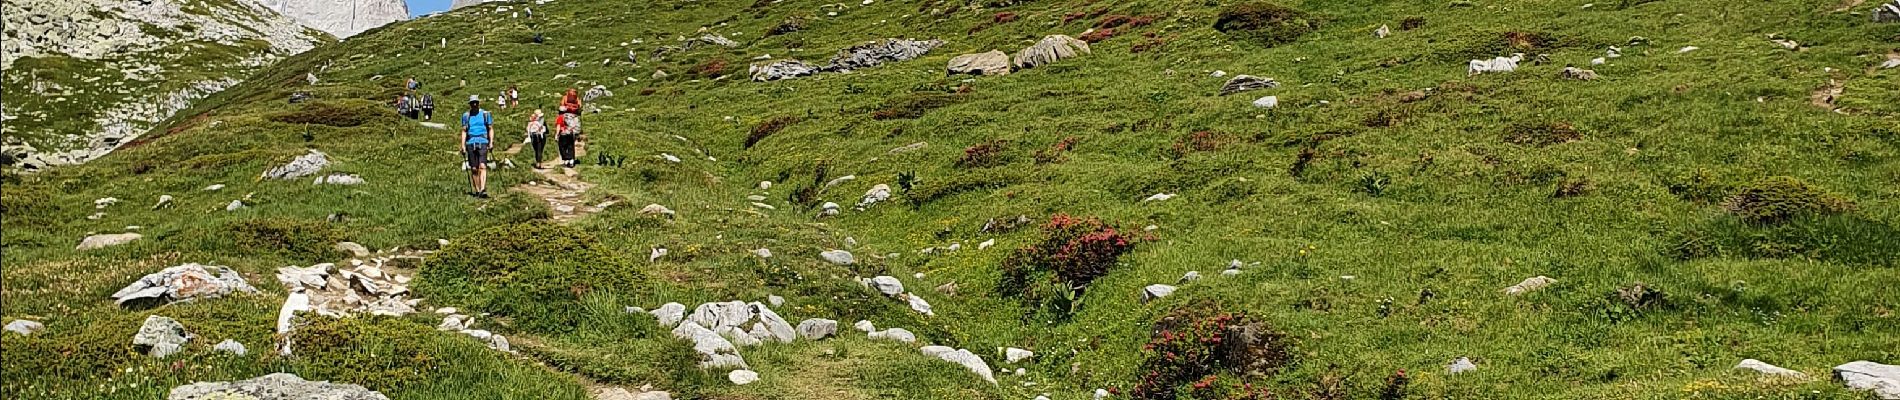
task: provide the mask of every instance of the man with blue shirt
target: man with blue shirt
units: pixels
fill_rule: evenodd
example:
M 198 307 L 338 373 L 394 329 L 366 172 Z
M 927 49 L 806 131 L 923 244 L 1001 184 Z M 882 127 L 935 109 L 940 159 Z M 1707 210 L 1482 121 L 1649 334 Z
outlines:
M 461 138 L 461 151 L 466 157 L 471 176 L 470 180 L 473 190 L 470 195 L 479 198 L 488 198 L 486 191 L 486 162 L 491 149 L 492 114 L 480 108 L 480 99 L 478 95 L 471 95 L 469 99 L 469 111 L 461 117 L 463 128 Z

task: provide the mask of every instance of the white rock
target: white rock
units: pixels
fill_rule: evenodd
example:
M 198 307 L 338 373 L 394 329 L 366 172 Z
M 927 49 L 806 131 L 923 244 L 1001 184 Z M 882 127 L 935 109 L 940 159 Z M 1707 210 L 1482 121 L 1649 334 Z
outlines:
M 877 276 L 870 280 L 871 285 L 882 294 L 889 296 L 898 294 L 904 292 L 904 286 L 897 278 L 890 276 Z
M 146 275 L 116 292 L 111 296 L 120 306 L 130 302 L 149 299 L 157 301 L 162 304 L 199 298 L 212 298 L 241 293 L 255 293 L 259 291 L 247 283 L 236 270 L 220 266 L 208 266 L 195 263 L 189 263 L 171 267 Z
M 1142 299 L 1143 303 L 1149 302 L 1157 299 L 1171 295 L 1177 288 L 1173 286 L 1162 284 L 1154 284 L 1144 288 L 1142 292 Z
M 774 182 L 768 181 L 762 181 L 757 185 L 758 190 L 764 191 L 765 190 L 769 190 L 772 186 Z
M 1476 370 L 1477 366 L 1469 358 L 1461 357 L 1452 362 L 1447 368 L 1447 374 L 1459 374 Z
M 44 325 L 40 322 L 21 319 L 17 319 L 6 324 L 3 331 L 11 332 L 26 336 L 29 336 L 36 332 L 44 329 Z
M 1557 281 L 1542 275 L 1529 278 L 1515 285 L 1506 288 L 1502 291 L 1508 295 L 1520 295 L 1541 289 L 1550 285 Z
M 709 329 L 741 325 L 752 320 L 754 315 L 751 307 L 743 302 L 735 301 L 721 302 L 704 303 L 694 309 L 693 313 L 688 316 L 687 320 Z
M 737 347 L 747 347 L 759 345 L 763 343 L 760 339 L 737 327 L 729 326 L 715 328 L 715 332 L 720 336 L 728 340 Z
M 1257 108 L 1268 109 L 1276 108 L 1279 102 L 1277 96 L 1265 96 L 1252 102 L 1252 105 Z
M 887 185 L 883 184 L 879 184 L 867 191 L 855 208 L 861 211 L 864 210 L 872 205 L 890 198 L 891 194 L 891 188 Z
M 1180 280 L 1180 282 L 1183 283 L 1193 282 L 1198 280 L 1202 277 L 1198 271 L 1188 271 Z
M 906 343 L 915 343 L 916 339 L 915 335 L 909 331 L 902 328 L 892 328 L 887 330 L 869 333 L 867 336 L 872 339 L 879 339 L 896 341 Z
M 1094 391 L 1093 396 L 1093 400 L 1102 400 L 1107 398 L 1111 394 L 1105 389 L 1099 388 Z
M 1516 54 L 1511 57 L 1498 57 L 1486 60 L 1470 60 L 1468 68 L 1468 76 L 1473 76 L 1485 73 L 1508 72 L 1514 71 L 1523 58 L 1523 54 Z
M 171 195 L 161 195 L 158 199 L 157 203 L 151 208 L 154 210 L 161 209 L 169 206 L 173 203 L 174 199 Z
M 1011 347 L 1006 349 L 1005 350 L 1005 359 L 1007 363 L 1014 364 L 1034 357 L 1035 353 L 1028 350 Z
M 907 301 L 911 309 L 927 316 L 934 316 L 935 315 L 929 303 L 919 296 L 912 294 L 906 293 Z
M 876 331 L 876 327 L 871 321 L 865 320 L 861 320 L 853 324 L 854 329 L 868 333 Z
M 1699 47 L 1693 46 L 1685 46 L 1677 51 L 1678 54 L 1692 52 L 1700 49 Z
M 966 349 L 958 349 L 956 350 L 935 355 L 943 360 L 962 365 L 986 381 L 993 384 L 996 383 L 992 370 L 980 357 Z
M 655 247 L 651 249 L 649 257 L 649 262 L 655 262 L 659 259 L 665 256 L 669 253 L 669 250 L 663 247 Z
M 995 244 L 995 239 L 989 239 L 978 244 L 979 250 L 987 249 Z
M 1848 388 L 1858 390 L 1871 390 L 1880 398 L 1884 400 L 1891 400 L 1900 399 L 1900 366 L 1882 364 L 1869 361 L 1855 361 L 1832 368 L 1835 376 Z
M 676 326 L 679 322 L 683 320 L 685 309 L 684 304 L 676 303 L 667 303 L 656 309 L 649 312 L 657 318 L 659 324 L 663 326 Z
M 786 320 L 770 309 L 764 304 L 755 302 L 750 304 L 758 316 L 759 321 L 770 335 L 772 339 L 782 343 L 789 343 L 795 340 L 798 336 L 798 332 Z
M 247 348 L 241 343 L 231 339 L 227 339 L 213 346 L 213 351 L 229 353 L 240 356 L 246 355 L 248 352 Z
M 814 318 L 802 321 L 797 327 L 797 331 L 804 337 L 811 340 L 821 340 L 836 334 L 838 325 L 836 320 Z
M 132 340 L 134 345 L 148 347 L 147 355 L 156 358 L 165 358 L 183 349 L 183 345 L 192 339 L 193 335 L 186 331 L 182 324 L 171 318 L 155 315 L 146 317 L 143 324 Z
M 756 381 L 760 378 L 756 372 L 748 370 L 733 370 L 728 375 L 729 380 L 736 385 L 745 385 Z
M 773 307 L 778 307 L 783 305 L 786 300 L 782 297 L 775 295 L 769 295 L 767 300 L 769 304 Z
M 829 250 L 820 253 L 821 258 L 833 264 L 842 266 L 855 264 L 855 258 L 850 252 L 843 250 Z
M 1157 201 L 1165 201 L 1173 198 L 1177 195 L 1166 193 L 1158 193 L 1147 198 L 1143 200 L 1144 202 Z
M 235 211 L 246 207 L 242 200 L 233 200 L 232 202 L 228 203 L 224 210 L 228 212 Z
M 1806 378 L 1805 373 L 1776 366 L 1754 359 L 1745 359 L 1738 364 L 1735 368 L 1753 370 L 1768 375 L 1786 376 L 1796 378 Z
M 438 325 L 437 329 L 444 331 L 460 331 L 468 329 L 468 327 L 464 322 L 465 316 L 452 314 L 444 317 L 443 321 Z
M 1382 25 L 1374 31 L 1374 35 L 1378 38 L 1385 38 L 1390 37 L 1391 31 L 1387 25 Z
M 142 238 L 142 234 L 132 233 L 121 233 L 117 234 L 105 234 L 89 236 L 83 239 L 74 249 L 79 251 L 91 250 L 114 246 L 122 245 Z
M 206 187 L 201 190 L 206 191 L 218 191 L 226 187 L 224 184 L 214 184 Z

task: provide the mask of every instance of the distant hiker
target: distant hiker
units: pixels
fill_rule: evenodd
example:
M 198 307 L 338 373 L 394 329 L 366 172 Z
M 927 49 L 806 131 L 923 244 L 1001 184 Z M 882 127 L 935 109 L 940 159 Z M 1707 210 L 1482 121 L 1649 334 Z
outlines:
M 517 108 L 519 101 L 519 93 L 516 85 L 511 84 L 506 93 L 506 95 L 509 101 L 508 108 Z
M 402 94 L 397 98 L 395 106 L 398 113 L 403 116 L 414 119 L 414 104 L 411 98 L 408 94 Z
M 413 91 L 419 89 L 421 83 L 412 76 L 407 79 L 406 84 L 407 90 Z
M 496 103 L 498 108 L 503 108 L 503 109 L 507 108 L 506 92 L 504 91 L 498 95 Z
M 526 136 L 524 143 L 530 144 L 534 150 L 535 158 L 534 169 L 543 169 L 543 155 L 546 139 L 547 128 L 542 110 L 537 109 L 530 116 L 526 129 Z
M 468 194 L 478 198 L 488 198 L 486 191 L 486 162 L 491 149 L 490 134 L 492 130 L 493 117 L 490 113 L 480 108 L 480 96 L 471 94 L 468 102 L 469 108 L 466 114 L 460 118 L 463 126 L 460 151 L 465 155 L 470 174 L 470 181 L 473 191 Z
M 563 113 L 579 115 L 582 109 L 582 101 L 576 89 L 570 87 L 566 92 L 563 97 L 560 104 L 563 108 Z
M 575 150 L 576 141 L 579 131 L 577 114 L 569 113 L 567 107 L 562 107 L 561 112 L 557 117 L 556 122 L 558 151 L 564 168 L 573 168 L 578 164 Z
M 425 94 L 422 95 L 420 103 L 420 108 L 424 120 L 432 121 L 432 117 L 435 106 L 434 100 L 432 94 Z

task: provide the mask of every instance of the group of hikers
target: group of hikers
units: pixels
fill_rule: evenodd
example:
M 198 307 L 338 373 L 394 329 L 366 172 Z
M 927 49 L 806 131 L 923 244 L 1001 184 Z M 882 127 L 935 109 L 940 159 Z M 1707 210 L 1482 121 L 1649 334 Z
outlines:
M 466 158 L 472 191 L 467 194 L 479 198 L 488 198 L 486 182 L 489 159 L 495 142 L 494 117 L 489 111 L 482 109 L 481 95 L 470 95 L 468 99 L 468 111 L 459 117 L 462 126 L 458 149 Z M 578 163 L 576 145 L 582 133 L 581 126 L 582 101 L 576 89 L 569 87 L 560 101 L 554 123 L 555 141 L 562 168 L 574 168 Z M 545 169 L 544 157 L 549 127 L 540 108 L 530 113 L 526 125 L 523 143 L 532 146 L 535 158 L 534 169 Z M 510 86 L 496 102 L 499 108 L 518 107 L 519 96 L 517 88 Z M 425 94 L 422 104 L 432 105 L 432 98 Z M 402 103 L 399 98 L 399 112 Z

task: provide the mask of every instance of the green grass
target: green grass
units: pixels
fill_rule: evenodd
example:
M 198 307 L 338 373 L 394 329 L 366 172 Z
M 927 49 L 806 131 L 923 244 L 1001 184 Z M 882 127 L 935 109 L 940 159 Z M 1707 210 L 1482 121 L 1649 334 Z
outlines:
M 624 256 L 649 280 L 639 292 L 579 298 L 572 331 L 489 325 L 517 340 L 531 362 L 444 347 L 432 353 L 466 367 L 427 374 L 427 385 L 391 389 L 392 397 L 579 398 L 577 378 L 632 387 L 649 384 L 687 398 L 1084 398 L 1095 388 L 1131 389 L 1138 380 L 1153 322 L 1170 311 L 1207 301 L 1250 315 L 1296 338 L 1297 364 L 1268 376 L 1234 377 L 1287 398 L 1310 398 L 1323 382 L 1343 382 L 1349 398 L 1375 398 L 1386 376 L 1405 369 L 1415 398 L 1866 398 L 1826 379 L 1828 367 L 1855 360 L 1900 363 L 1900 297 L 1891 236 L 1900 220 L 1900 113 L 1895 70 L 1866 70 L 1893 47 L 1900 25 L 1872 25 L 1826 1 L 1778 1 L 1737 8 L 1710 1 L 1572 3 L 1284 2 L 1318 21 L 1317 30 L 1271 48 L 1212 29 L 1226 2 L 1045 0 L 977 9 L 956 1 L 886 2 L 833 9 L 822 2 L 716 0 L 595 6 L 559 2 L 536 7 L 536 21 L 518 20 L 472 8 L 383 28 L 285 61 L 186 112 L 170 132 L 87 165 L 5 179 L 5 317 L 46 320 L 51 341 L 89 326 L 165 313 L 196 327 L 213 319 L 191 310 L 263 303 L 231 312 L 264 328 L 281 290 L 270 281 L 273 268 L 314 261 L 189 238 L 254 218 L 320 222 L 339 212 L 341 237 L 374 247 L 433 247 L 437 237 L 475 244 L 480 229 L 545 218 L 542 202 L 512 191 L 487 202 L 467 199 L 451 133 L 381 116 L 339 126 L 280 123 L 284 115 L 326 115 L 392 99 L 405 76 L 416 75 L 440 101 L 520 85 L 524 106 L 549 109 L 568 86 L 605 85 L 616 93 L 588 118 L 590 203 L 616 199 L 621 204 L 572 225 Z M 785 318 L 867 319 L 983 355 L 999 373 L 996 387 L 903 345 L 860 337 L 741 349 L 763 381 L 743 387 L 691 367 L 682 345 L 643 317 L 616 314 L 617 307 L 763 298 L 786 296 Z M 1008 254 L 1040 239 L 1034 228 L 984 234 L 985 221 L 1026 215 L 1040 224 L 1056 212 L 1096 217 L 1153 236 L 1090 285 L 1067 320 L 1052 319 L 995 290 Z M 707 60 L 749 60 L 762 54 L 822 63 L 840 48 L 882 37 L 943 38 L 949 43 L 921 59 L 853 72 L 767 83 L 685 76 Z M 115 309 L 104 296 L 145 272 L 187 261 L 231 265 L 271 294 L 136 312 Z M 1001 77 L 944 77 L 941 67 L 958 53 L 1020 49 L 1047 34 L 1079 35 L 1097 19 L 1062 20 L 1075 14 L 1156 16 L 1155 23 L 1095 44 L 1091 55 Z M 1851 210 L 1774 225 L 1752 224 L 1720 206 L 1745 185 L 1783 175 L 1853 203 Z M 333 171 L 360 174 L 371 183 L 351 188 L 256 180 L 257 173 L 306 149 L 330 153 Z M 152 398 L 156 391 L 114 392 L 94 382 L 51 385 L 20 378 L 85 365 L 64 361 L 12 369 L 0 388 L 50 398 Z M 866 189 L 915 173 L 915 187 L 863 212 L 816 220 L 812 203 L 855 204 Z M 882 274 L 897 276 L 936 307 L 926 318 L 849 280 Z M 1464 60 L 1528 50 L 1551 59 L 1510 73 L 1465 77 Z M 137 224 L 148 237 L 129 246 L 79 254 L 69 250 L 86 232 L 115 232 Z M 1774 383 L 1731 368 L 1745 357 L 1807 372 L 1814 380 Z M 1275 78 L 1282 87 L 1222 97 L 1214 70 Z M 1614 291 L 1640 282 L 1667 294 L 1666 307 L 1634 308 L 1614 299 Z M 1564 65 L 1586 66 L 1612 44 L 1625 49 L 1589 83 L 1558 78 Z M 858 176 L 799 205 L 786 201 L 823 164 L 829 178 Z M 654 54 L 703 27 L 743 44 Z M 1806 95 L 1832 78 L 1845 84 L 1844 114 L 1810 106 Z M 272 368 L 268 361 L 236 361 L 193 377 L 242 380 Z M 1141 303 L 1140 287 L 1177 281 L 1188 270 L 1208 276 L 1157 302 Z M 1000 142 L 1002 166 L 962 168 L 966 147 Z M 833 267 L 815 256 L 855 238 L 859 266 Z M 1500 289 L 1537 274 L 1559 280 L 1546 290 L 1511 298 Z M 995 347 L 1027 347 L 1041 355 L 1028 365 L 1004 365 Z M 518 131 L 527 108 L 496 111 L 505 140 Z M 527 170 L 502 169 L 490 184 L 503 189 L 534 178 Z M 1458 356 L 1476 359 L 1479 372 L 1450 377 L 1443 367 Z M 107 195 L 127 200 L 92 222 L 90 200 Z M 284 103 L 292 91 L 309 91 L 333 107 Z M 1029 156 L 1075 137 L 1059 163 Z M 1230 279 L 1217 274 L 1230 259 L 1261 263 Z M 1766 41 L 1772 32 L 1812 46 L 1793 53 Z M 636 214 L 650 202 L 677 210 L 676 220 Z M 791 16 L 806 20 L 798 32 L 762 37 Z M 1247 103 L 1266 94 L 1280 96 L 1280 109 L 1258 110 Z M 161 193 L 179 197 L 173 210 L 144 210 Z M 628 157 L 622 168 L 591 165 L 598 153 Z M 253 207 L 227 214 L 221 205 L 248 193 Z M 1556 197 L 1560 185 L 1591 182 L 1580 196 Z M 749 194 L 763 194 L 777 211 L 753 210 Z M 672 251 L 656 263 L 638 257 L 657 245 Z M 136 368 L 113 382 L 166 376 Z M 961 289 L 954 298 L 929 290 L 951 281 Z M 383 322 L 431 326 L 430 315 Z M 1419 29 L 1397 30 L 1407 16 L 1425 20 Z M 929 146 L 897 155 L 888 151 L 918 141 Z M 919 254 L 960 241 L 958 253 Z M 1396 30 L 1387 40 L 1371 36 L 1382 23 Z M 1141 202 L 1155 193 L 1179 194 L 1171 201 Z M 326 64 L 317 86 L 300 80 Z M 764 260 L 747 253 L 762 246 L 777 254 Z

